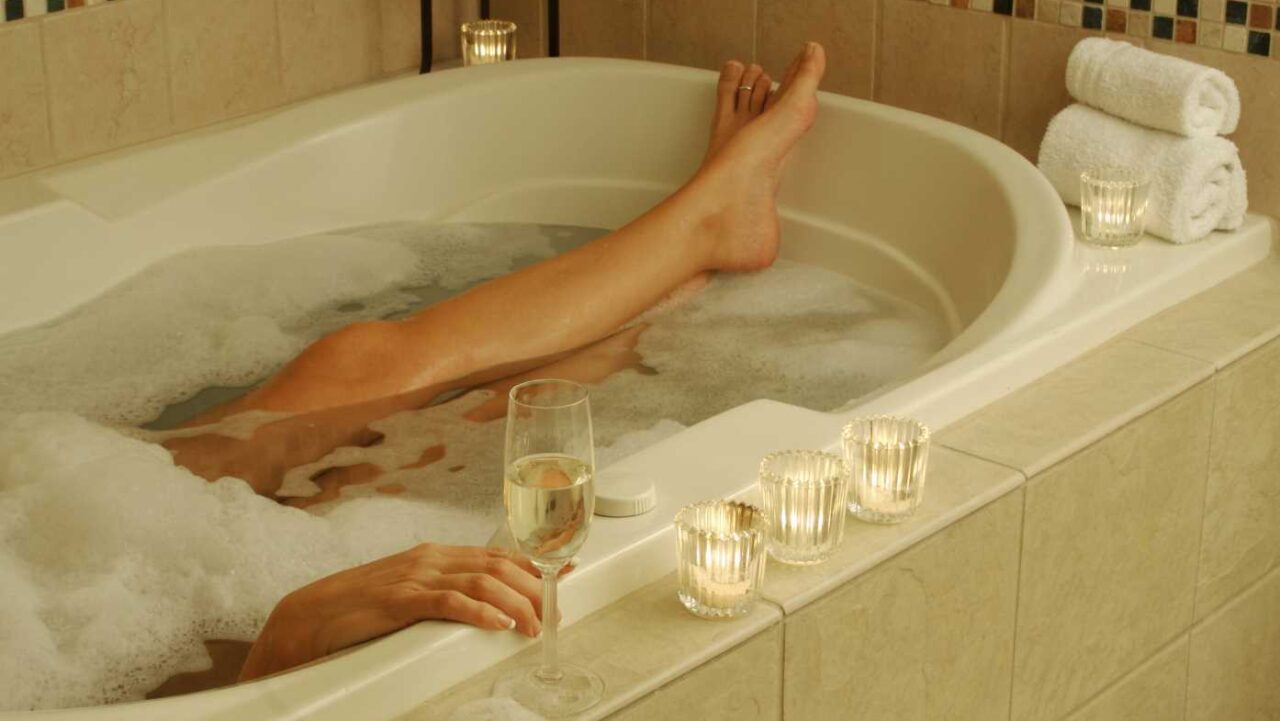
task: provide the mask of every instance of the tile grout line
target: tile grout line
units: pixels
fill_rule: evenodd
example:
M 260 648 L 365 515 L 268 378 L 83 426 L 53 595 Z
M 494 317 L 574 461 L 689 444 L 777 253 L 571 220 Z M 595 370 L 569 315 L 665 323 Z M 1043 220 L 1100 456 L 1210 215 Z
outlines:
M 1085 708 L 1133 677 L 1158 656 L 1168 651 L 1179 642 L 1185 639 L 1188 647 L 1188 660 L 1190 655 L 1190 626 L 1180 631 L 1169 640 L 1159 646 L 1148 656 L 1144 658 L 1109 683 L 1062 715 L 1062 720 L 1066 721 Z
M 649 60 L 649 32 L 650 4 L 651 0 L 640 0 L 641 6 L 640 20 L 641 44 L 641 60 Z
M 1011 101 L 1013 64 L 1012 51 L 1012 40 L 1014 29 L 1012 18 L 1004 17 L 1003 22 L 1001 57 L 1001 90 L 997 105 L 997 139 L 1003 142 L 1007 131 L 1006 118 Z M 1011 0 L 1016 4 L 1016 0 Z
M 37 31 L 38 40 L 40 45 L 40 57 L 46 114 L 46 130 L 48 134 L 48 138 L 51 162 L 28 169 L 23 172 L 29 172 L 38 168 L 58 163 L 59 159 L 58 149 L 55 144 L 52 95 L 49 73 L 48 50 L 48 43 L 46 37 L 46 22 L 41 22 Z
M 887 0 L 876 0 L 873 9 L 872 68 L 871 86 L 869 95 L 871 100 L 878 101 L 880 96 L 881 68 L 883 45 L 883 39 L 886 11 Z
M 1154 349 L 1170 353 L 1186 359 L 1193 360 L 1210 366 L 1213 370 L 1213 375 L 1216 375 L 1221 369 L 1215 361 L 1195 356 L 1185 352 L 1155 344 L 1149 341 L 1143 340 L 1125 335 L 1123 339 Z
M 1010 465 L 1001 461 L 979 455 L 975 452 L 952 446 L 944 442 L 939 442 L 938 446 L 955 452 L 977 460 L 996 465 L 1006 470 L 1011 471 L 1017 474 L 1023 479 L 1019 486 L 1025 485 L 1031 480 L 1031 476 L 1021 469 Z
M 1014 695 L 1016 684 L 1018 626 L 1019 614 L 1021 606 L 1022 577 L 1027 518 L 1028 492 L 1025 483 L 1019 487 L 1022 491 L 1022 507 L 1019 527 L 1018 564 L 1016 576 L 1014 611 L 1012 620 L 1013 626 L 1010 674 L 1010 681 L 1006 719 L 1012 720 L 1014 708 Z
M 169 0 L 159 0 L 161 7 L 161 39 L 165 61 L 166 85 L 168 92 L 168 107 L 170 119 L 168 136 L 178 134 L 174 87 L 174 59 L 172 55 L 172 45 L 170 41 L 170 32 L 171 28 Z

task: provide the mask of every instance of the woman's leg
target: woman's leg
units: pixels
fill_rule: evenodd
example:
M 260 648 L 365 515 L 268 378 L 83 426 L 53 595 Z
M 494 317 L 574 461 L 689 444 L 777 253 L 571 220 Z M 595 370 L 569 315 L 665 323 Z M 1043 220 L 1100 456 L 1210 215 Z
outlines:
M 777 255 L 778 233 L 775 196 L 783 162 L 815 118 L 817 88 L 826 64 L 821 46 L 810 43 L 797 58 L 778 91 L 771 98 L 756 66 L 744 71 L 740 64 L 726 65 L 718 90 L 716 119 L 708 159 L 685 186 L 632 223 L 585 246 L 485 284 L 400 321 L 356 324 L 320 339 L 258 390 L 198 421 L 202 422 L 247 410 L 306 412 L 398 395 L 429 386 L 446 386 L 498 368 L 504 375 L 541 364 L 611 334 L 685 282 L 703 273 L 721 270 L 748 271 L 767 267 Z M 739 90 L 754 76 L 754 90 Z

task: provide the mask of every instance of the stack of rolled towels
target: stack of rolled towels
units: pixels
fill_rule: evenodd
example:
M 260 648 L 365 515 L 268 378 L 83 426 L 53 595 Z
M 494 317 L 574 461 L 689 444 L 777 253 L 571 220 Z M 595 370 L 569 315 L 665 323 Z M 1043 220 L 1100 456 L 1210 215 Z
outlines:
M 1144 172 L 1151 180 L 1146 218 L 1147 232 L 1179 244 L 1199 240 L 1215 230 L 1234 230 L 1242 225 L 1247 207 L 1246 179 L 1235 144 L 1221 136 L 1235 131 L 1240 113 L 1239 92 L 1231 79 L 1218 70 L 1103 38 L 1087 38 L 1076 45 L 1069 58 L 1066 87 L 1077 103 L 1060 112 L 1050 123 L 1040 149 L 1039 167 L 1067 204 L 1080 205 L 1082 171 L 1117 166 Z

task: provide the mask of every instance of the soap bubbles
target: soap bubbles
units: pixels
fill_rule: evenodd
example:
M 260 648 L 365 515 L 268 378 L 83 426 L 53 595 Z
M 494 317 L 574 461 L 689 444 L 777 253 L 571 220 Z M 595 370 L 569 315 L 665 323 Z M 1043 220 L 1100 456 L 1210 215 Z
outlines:
M 484 423 L 466 414 L 496 397 L 478 390 L 434 407 L 399 412 L 369 425 L 383 440 L 369 448 L 343 448 L 286 475 L 284 491 L 304 498 L 318 490 L 313 479 L 326 469 L 371 464 L 383 471 L 375 482 L 352 486 L 304 512 L 255 495 L 246 483 L 232 477 L 210 483 L 175 465 L 168 450 L 140 439 L 136 426 L 211 386 L 244 387 L 260 381 L 321 335 L 354 321 L 396 316 L 602 232 L 560 227 L 394 223 L 254 246 L 200 249 L 164 261 L 53 323 L 0 336 L 0 620 L 0 710 L 79 706 L 141 698 L 173 674 L 208 668 L 205 639 L 251 641 L 280 597 L 321 576 L 424 542 L 482 545 L 500 521 L 502 413 Z M 722 411 L 762 397 L 828 411 L 907 375 L 948 340 L 943 325 L 927 313 L 828 269 L 782 261 L 758 274 L 720 276 L 692 300 L 645 317 L 634 350 L 640 361 L 591 386 L 600 467 L 608 465 Z

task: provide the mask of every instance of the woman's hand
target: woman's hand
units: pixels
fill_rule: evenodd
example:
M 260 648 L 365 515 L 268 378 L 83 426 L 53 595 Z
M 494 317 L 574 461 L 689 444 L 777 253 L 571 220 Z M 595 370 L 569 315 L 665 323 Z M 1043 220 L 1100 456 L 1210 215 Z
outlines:
M 541 580 L 535 567 L 525 558 L 509 550 L 424 544 L 413 549 L 320 579 L 287 595 L 277 604 L 253 646 L 241 672 L 240 681 L 254 679 L 303 664 L 352 645 L 366 641 L 428 619 L 452 620 L 494 630 L 517 630 L 529 638 L 541 632 Z

